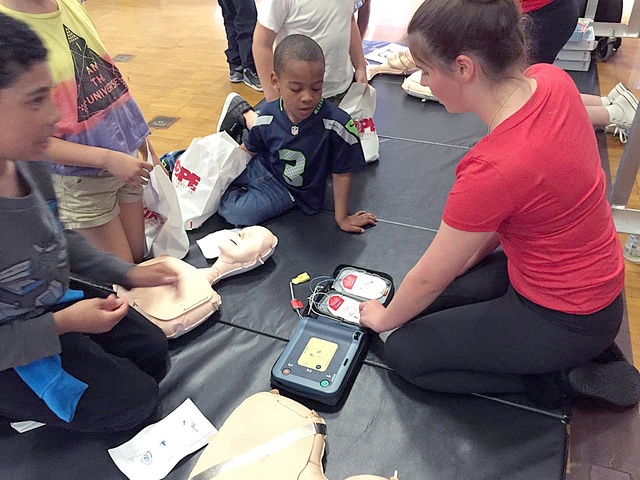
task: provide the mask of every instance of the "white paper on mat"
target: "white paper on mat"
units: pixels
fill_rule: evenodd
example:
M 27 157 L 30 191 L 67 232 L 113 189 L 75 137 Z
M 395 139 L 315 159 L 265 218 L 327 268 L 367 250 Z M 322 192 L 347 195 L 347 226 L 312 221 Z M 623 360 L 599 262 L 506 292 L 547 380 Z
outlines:
M 390 43 L 383 47 L 376 49 L 370 52 L 365 55 L 365 59 L 371 61 L 378 63 L 384 63 L 387 57 L 391 56 L 399 51 L 408 49 L 407 47 L 399 44 L 394 43 Z
M 241 228 L 234 228 L 236 229 L 219 230 L 221 231 L 214 232 L 196 241 L 197 244 L 201 250 L 205 258 L 210 259 L 217 258 L 220 254 L 220 244 L 231 236 L 231 234 L 239 232 Z
M 34 421 L 22 421 L 18 422 L 14 422 L 10 423 L 11 427 L 20 433 L 24 433 L 29 431 L 40 427 L 45 425 L 45 423 L 38 422 Z
M 190 399 L 186 399 L 182 404 L 166 417 L 159 422 L 145 428 L 129 441 L 118 447 L 108 450 L 110 456 L 121 471 L 131 480 L 162 480 L 182 458 L 206 445 L 210 437 L 217 433 L 217 429 L 204 416 Z

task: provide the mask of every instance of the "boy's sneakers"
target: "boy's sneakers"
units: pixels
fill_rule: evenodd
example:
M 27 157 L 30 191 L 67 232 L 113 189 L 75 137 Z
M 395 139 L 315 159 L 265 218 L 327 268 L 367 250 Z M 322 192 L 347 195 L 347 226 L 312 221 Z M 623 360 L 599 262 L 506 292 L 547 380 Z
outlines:
M 635 116 L 638 106 L 638 99 L 629 91 L 620 90 L 612 105 L 605 107 L 609 113 L 611 123 L 606 127 L 605 132 L 614 132 L 614 135 L 618 135 L 622 143 L 626 143 L 627 137 Z
M 243 71 L 243 76 L 242 80 L 246 85 L 254 90 L 261 92 L 263 91 L 258 75 L 250 68 L 245 68 Z
M 591 362 L 583 367 L 571 370 L 568 375 L 568 382 L 571 393 L 574 397 L 587 397 L 623 407 L 635 406 L 640 400 L 640 374 L 634 366 L 625 361 L 614 361 L 609 363 L 601 363 Z
M 230 83 L 239 83 L 243 82 L 244 75 L 243 74 L 242 67 L 238 67 L 230 72 L 229 79 Z
M 244 131 L 247 127 L 243 114 L 253 109 L 238 93 L 230 93 L 227 97 L 223 106 L 222 111 L 217 126 L 216 132 L 226 131 L 238 144 L 242 144 L 242 136 Z

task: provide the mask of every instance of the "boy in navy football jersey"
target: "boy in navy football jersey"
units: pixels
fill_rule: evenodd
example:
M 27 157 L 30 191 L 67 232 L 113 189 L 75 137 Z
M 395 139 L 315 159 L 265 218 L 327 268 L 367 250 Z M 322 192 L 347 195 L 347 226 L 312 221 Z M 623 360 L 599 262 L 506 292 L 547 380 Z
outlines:
M 341 229 L 348 232 L 363 233 L 365 225 L 375 225 L 376 217 L 362 210 L 350 216 L 347 211 L 352 172 L 362 170 L 366 165 L 354 123 L 348 114 L 322 98 L 324 67 L 324 54 L 316 42 L 304 35 L 290 35 L 277 45 L 274 55 L 274 70 L 271 74 L 272 84 L 282 97 L 278 100 L 266 104 L 241 147 L 254 156 L 244 172 L 234 181 L 222 197 L 218 211 L 228 222 L 240 226 L 256 224 L 298 206 L 307 214 L 317 213 L 323 205 L 327 176 L 332 174 L 336 222 Z M 228 115 L 242 115 L 250 106 L 236 94 L 228 98 L 226 108 Z

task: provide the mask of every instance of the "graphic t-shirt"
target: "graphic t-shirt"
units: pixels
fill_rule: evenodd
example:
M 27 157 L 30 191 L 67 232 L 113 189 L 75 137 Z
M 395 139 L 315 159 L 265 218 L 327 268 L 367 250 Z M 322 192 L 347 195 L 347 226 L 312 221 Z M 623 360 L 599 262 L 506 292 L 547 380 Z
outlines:
M 57 205 L 48 165 L 44 162 L 16 162 L 17 173 L 28 189 L 28 194 L 17 198 L 0 196 L 0 241 L 3 251 L 0 261 L 0 370 L 27 364 L 35 360 L 60 353 L 60 340 L 55 328 L 51 307 L 56 304 L 67 290 L 70 273 L 96 282 L 125 284 L 125 278 L 132 265 L 89 245 L 82 235 L 76 231 L 64 230 L 57 215 Z
M 263 108 L 245 142 L 245 146 L 249 151 L 257 154 L 253 161 L 261 161 L 272 174 L 290 191 L 296 202 L 306 214 L 316 213 L 321 209 L 324 199 L 327 178 L 329 174 L 349 173 L 363 169 L 366 165 L 354 122 L 348 114 L 329 102 L 322 100 L 309 118 L 296 125 L 286 116 L 281 99 L 269 103 Z
M 104 148 L 128 154 L 138 149 L 150 131 L 140 110 L 122 76 L 100 40 L 94 25 L 77 0 L 57 0 L 59 8 L 56 12 L 45 14 L 28 14 L 14 11 L 0 5 L 0 11 L 26 23 L 40 36 L 48 51 L 48 59 L 54 82 L 53 99 L 61 114 L 55 136 L 74 143 Z M 55 164 L 52 172 L 67 175 L 95 175 L 100 171 L 94 168 L 59 165 Z

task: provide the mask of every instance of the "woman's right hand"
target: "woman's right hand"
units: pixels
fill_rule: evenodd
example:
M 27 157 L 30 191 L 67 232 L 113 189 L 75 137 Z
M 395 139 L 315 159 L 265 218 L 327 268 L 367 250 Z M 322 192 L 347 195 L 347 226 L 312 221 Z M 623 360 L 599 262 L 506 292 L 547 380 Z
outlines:
M 153 164 L 140 158 L 131 156 L 121 152 L 113 151 L 108 151 L 104 160 L 104 169 L 131 187 L 145 186 L 150 178 L 150 172 L 153 168 Z
M 60 335 L 71 332 L 88 333 L 93 334 L 104 333 L 109 331 L 124 317 L 128 310 L 128 306 L 126 299 L 118 298 L 112 294 L 105 298 L 94 298 L 79 301 L 68 307 L 53 313 L 54 321 L 57 333 Z

